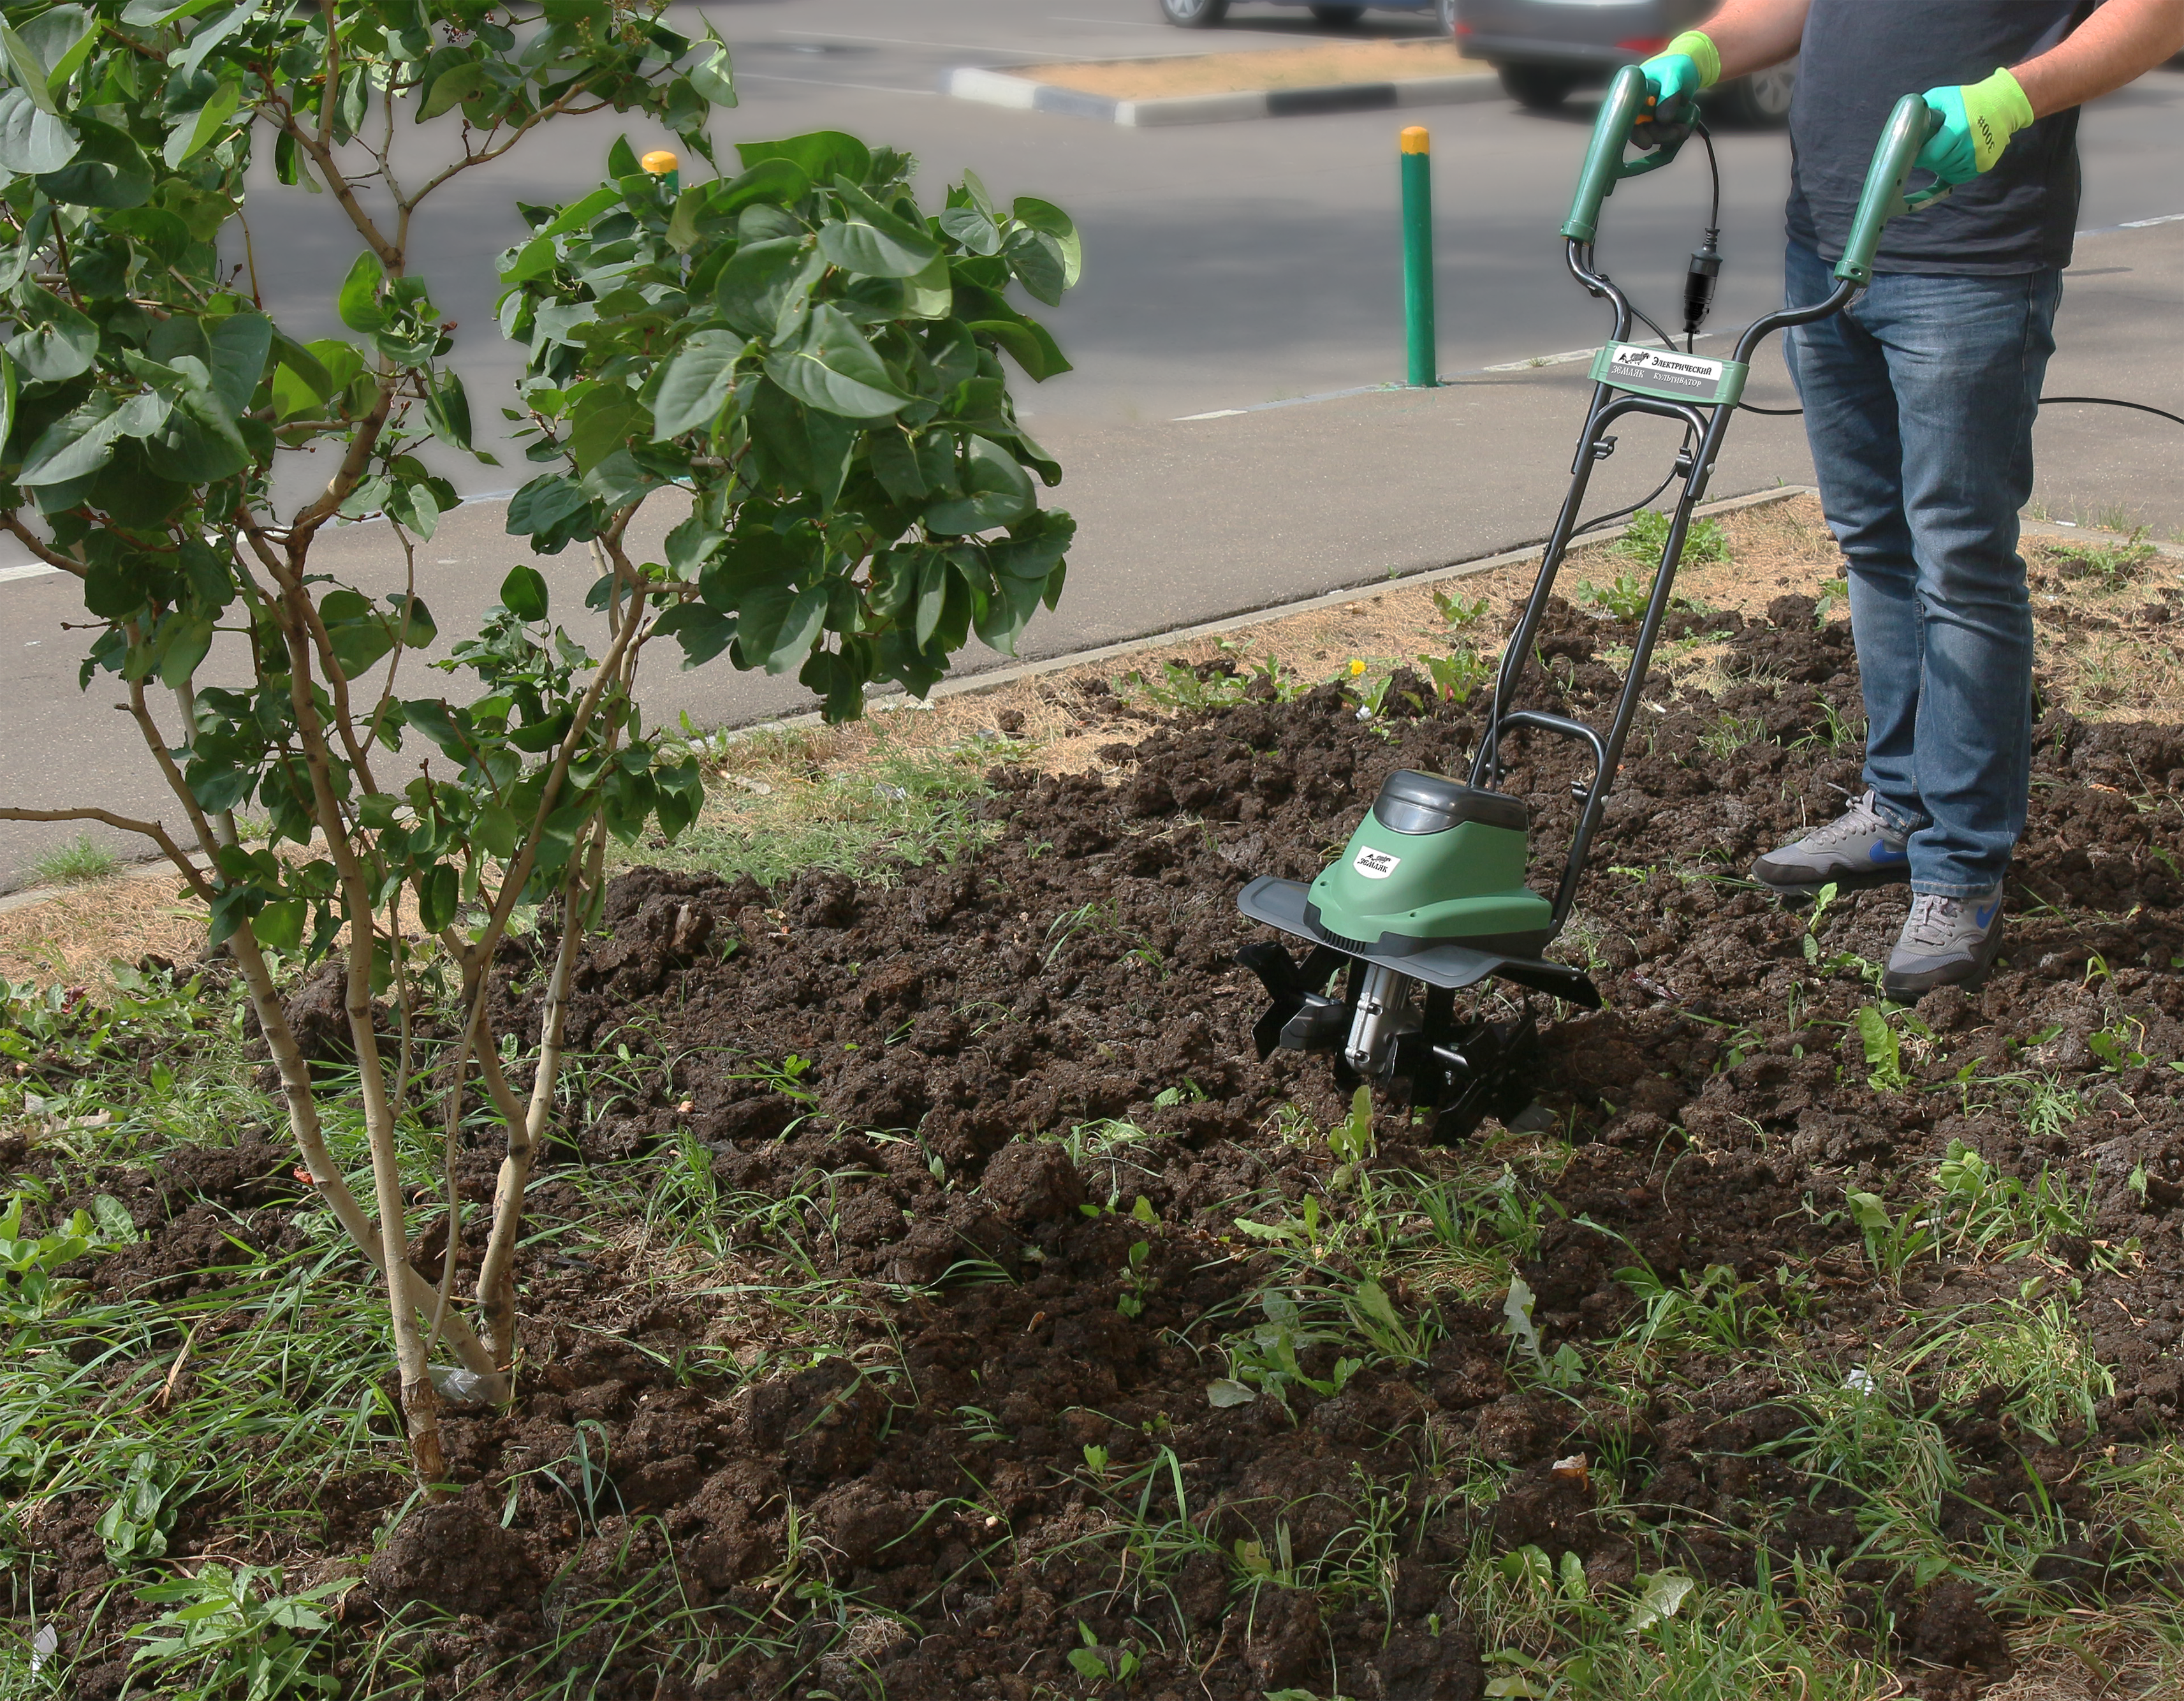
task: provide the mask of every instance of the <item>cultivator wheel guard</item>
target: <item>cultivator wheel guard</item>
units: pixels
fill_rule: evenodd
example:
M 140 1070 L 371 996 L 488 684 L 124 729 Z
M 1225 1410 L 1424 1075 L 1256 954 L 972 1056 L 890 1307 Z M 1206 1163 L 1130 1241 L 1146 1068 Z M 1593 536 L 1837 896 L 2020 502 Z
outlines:
M 1459 1139 L 1490 1114 L 1506 1120 L 1530 1104 L 1540 1046 L 1530 1007 L 1514 1023 L 1455 1016 L 1456 995 L 1491 979 L 1596 1010 L 1602 998 L 1585 973 L 1542 956 L 1566 923 L 1637 710 L 1688 533 L 1739 402 L 1752 353 L 1774 332 L 1838 313 L 1867 285 L 1884 223 L 1936 200 L 1945 188 L 1906 192 L 1917 155 L 1936 120 L 1919 95 L 1898 102 L 1880 140 L 1830 296 L 1818 304 L 1763 315 L 1741 332 L 1727 360 L 1626 342 L 1641 315 L 1595 262 L 1594 241 L 1603 202 L 1618 181 L 1663 166 L 1699 125 L 1654 111 L 1646 77 L 1633 65 L 1618 71 L 1600 111 L 1570 214 L 1562 227 L 1572 276 L 1614 309 L 1613 336 L 1594 360 L 1594 390 L 1574 459 L 1570 485 L 1542 556 L 1539 577 L 1504 650 L 1483 738 L 1466 782 L 1404 769 L 1390 775 L 1340 856 L 1310 883 L 1260 877 L 1238 895 L 1242 914 L 1306 943 L 1302 958 L 1268 940 L 1239 952 L 1272 998 L 1252 1032 L 1262 1058 L 1278 1048 L 1333 1053 L 1340 1085 L 1367 1081 L 1436 1113 L 1436 1137 Z M 1513 705 L 1566 553 L 1581 533 L 1641 506 L 1680 480 L 1660 557 L 1609 728 Z M 1502 740 L 1519 729 L 1573 740 L 1591 756 L 1591 778 L 1574 787 L 1580 807 L 1552 901 L 1529 888 L 1529 804 L 1502 789 Z M 1617 449 L 1611 426 L 1635 415 L 1663 419 L 1682 428 L 1675 463 L 1651 498 L 1588 522 L 1580 519 L 1592 474 Z M 1719 262 L 1710 230 L 1685 297 L 1687 339 L 1704 316 Z

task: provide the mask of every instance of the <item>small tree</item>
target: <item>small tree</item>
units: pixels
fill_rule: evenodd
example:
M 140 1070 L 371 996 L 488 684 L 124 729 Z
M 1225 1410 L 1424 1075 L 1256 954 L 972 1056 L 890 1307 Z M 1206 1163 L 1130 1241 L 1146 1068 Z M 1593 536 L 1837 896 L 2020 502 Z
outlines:
M 97 821 L 149 838 L 211 910 L 210 942 L 233 959 L 277 1064 L 292 1132 L 316 1191 L 387 1283 L 412 1458 L 428 1483 L 443 1476 L 431 1355 L 439 1341 L 499 1398 L 510 1392 L 517 1339 L 513 1263 L 526 1182 L 552 1105 L 571 966 L 601 894 L 607 841 L 687 828 L 702 803 L 699 766 L 643 725 L 634 682 L 647 644 L 671 633 L 688 666 L 711 660 L 800 674 L 834 719 L 858 715 L 871 681 L 927 690 L 972 632 L 1006 652 L 1039 601 L 1059 594 L 1071 521 L 1038 508 L 1028 467 L 1051 484 L 1059 472 L 1015 423 L 999 354 L 1039 378 L 1067 367 L 1048 335 L 1003 298 L 1012 279 L 1049 302 L 1076 278 L 1078 244 L 1066 216 L 1035 200 L 1001 211 L 969 177 L 928 220 L 907 185 L 911 161 L 833 133 L 742 147 L 739 172 L 682 187 L 672 160 L 612 150 L 609 183 L 567 208 L 525 209 L 535 234 L 501 259 L 503 329 L 529 343 L 529 373 L 511 410 L 543 471 L 511 504 L 509 527 L 544 553 L 584 543 L 599 571 L 587 602 L 597 655 L 553 622 L 543 577 L 518 566 L 478 631 L 430 666 L 466 678 L 460 692 L 404 695 L 405 655 L 436 641 L 415 554 L 457 496 L 419 457 L 427 438 L 470 452 L 471 418 L 450 334 L 407 261 L 413 214 L 459 173 L 491 165 L 550 118 L 610 108 L 653 115 L 710 163 L 705 120 L 735 99 L 725 47 L 666 30 L 659 7 L 553 0 L 544 8 L 343 0 L 289 8 L 249 0 L 100 0 L 90 6 L 6 5 L 0 41 L 7 333 L 0 349 L 0 523 L 42 559 L 79 578 L 95 633 L 81 678 L 113 675 L 187 828 L 89 807 L 0 808 L 6 819 Z M 441 1137 L 452 1143 L 473 1079 L 507 1133 L 471 1328 L 452 1290 L 459 1203 L 449 1189 L 449 1252 L 436 1286 L 409 1263 L 396 1131 L 421 1105 L 409 1022 L 423 952 L 451 976 L 456 1033 L 431 1086 Z M 298 343 L 281 332 L 255 289 L 242 185 L 254 148 L 269 140 L 281 183 L 334 198 L 364 245 L 337 298 L 351 338 Z M 314 1080 L 282 1012 L 276 973 L 346 945 L 345 1004 L 375 1183 L 372 1213 L 352 1195 L 325 1141 Z M 520 911 L 555 905 L 560 925 L 535 1034 L 504 1035 L 488 1012 L 488 968 Z M 377 600 L 309 571 L 312 545 L 328 526 L 376 513 L 389 521 L 404 587 Z M 634 560 L 624 542 L 643 504 L 672 489 L 689 503 L 661 564 Z M 393 158 L 399 125 L 438 119 L 452 145 L 440 170 L 406 184 Z M 273 494 L 282 458 L 316 449 L 335 470 L 284 515 Z M 270 824 L 262 845 L 239 840 L 233 812 L 252 802 Z M 393 993 L 402 1043 L 382 1046 L 372 1001 Z

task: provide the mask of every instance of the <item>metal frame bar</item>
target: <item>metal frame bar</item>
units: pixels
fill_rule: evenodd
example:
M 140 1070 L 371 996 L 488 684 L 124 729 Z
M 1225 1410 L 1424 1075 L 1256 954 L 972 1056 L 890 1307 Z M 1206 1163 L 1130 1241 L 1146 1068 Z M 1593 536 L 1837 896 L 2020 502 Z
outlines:
M 1488 722 L 1469 777 L 1473 785 L 1497 789 L 1502 775 L 1501 742 L 1504 731 L 1527 727 L 1590 744 L 1596 762 L 1552 904 L 1552 925 L 1559 933 L 1572 906 L 1636 712 L 1696 507 L 1702 502 L 1735 406 L 1678 402 L 1629 393 L 1597 382 L 1573 465 L 1571 484 L 1546 548 L 1538 579 L 1503 655 Z M 1630 414 L 1646 414 L 1684 424 L 1686 449 L 1696 436 L 1698 448 L 1680 471 L 1682 482 L 1628 670 L 1606 739 L 1589 725 L 1546 712 L 1512 708 L 1561 565 L 1577 533 L 1584 499 L 1609 425 Z M 1843 281 L 1821 304 L 1764 315 L 1741 333 L 1733 359 L 1745 363 L 1760 343 L 1775 332 L 1829 316 L 1848 304 L 1859 286 Z M 1570 238 L 1566 246 L 1568 267 L 1591 293 L 1610 300 L 1616 313 L 1613 341 L 1625 340 L 1632 321 L 1631 304 L 1618 287 L 1592 266 L 1591 244 Z

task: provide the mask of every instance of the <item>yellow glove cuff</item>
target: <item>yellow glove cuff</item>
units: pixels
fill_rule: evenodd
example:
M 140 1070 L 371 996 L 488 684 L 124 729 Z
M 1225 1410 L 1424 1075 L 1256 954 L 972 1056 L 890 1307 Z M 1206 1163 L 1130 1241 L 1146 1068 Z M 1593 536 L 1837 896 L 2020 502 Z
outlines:
M 1683 54 L 1691 59 L 1699 70 L 1701 87 L 1711 87 L 1719 80 L 1720 63 L 1717 47 L 1707 35 L 1698 31 L 1685 31 L 1672 39 L 1662 51 L 1663 54 Z

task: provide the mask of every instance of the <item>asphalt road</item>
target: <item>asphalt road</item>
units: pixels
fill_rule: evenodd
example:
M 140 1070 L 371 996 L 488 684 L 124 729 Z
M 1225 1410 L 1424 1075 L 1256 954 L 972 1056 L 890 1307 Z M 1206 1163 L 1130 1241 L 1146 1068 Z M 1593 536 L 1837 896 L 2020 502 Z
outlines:
M 1528 114 L 1505 103 L 1145 131 L 955 102 L 936 92 L 948 67 L 1290 46 L 1318 33 L 1301 12 L 1243 8 L 1221 30 L 1188 36 L 1155 22 L 1150 0 L 734 0 L 699 8 L 733 44 L 744 104 L 714 126 L 721 143 L 838 127 L 916 153 L 928 198 L 967 165 L 1000 194 L 1035 193 L 1069 209 L 1085 236 L 1085 281 L 1048 320 L 1078 370 L 1022 394 L 1023 413 L 1069 471 L 1058 496 L 1084 526 L 1063 608 L 1033 627 L 1029 650 L 1048 655 L 1492 550 L 1539 534 L 1559 496 L 1581 393 L 1574 370 L 1461 376 L 1599 341 L 1599 311 L 1563 274 L 1555 234 L 1591 119 L 1582 98 L 1557 115 Z M 77 692 L 67 580 L 0 577 L 0 644 L 10 723 L 0 749 L 0 800 L 161 811 L 107 687 Z M 618 124 L 596 118 L 555 126 L 493 170 L 459 179 L 420 216 L 414 247 L 442 310 L 463 323 L 458 357 L 481 418 L 518 367 L 491 326 L 491 255 L 521 234 L 515 202 L 571 199 L 594 182 Z M 2133 257 L 2089 264 L 2067 293 L 2060 376 L 2178 409 L 2179 227 L 2119 238 Z M 2184 211 L 2176 166 L 2184 75 L 2160 71 L 2086 114 L 2087 227 Z M 1267 409 L 1266 404 L 1390 382 L 1401 373 L 1395 131 L 1412 121 L 1434 131 L 1443 371 L 1455 388 Z M 324 199 L 270 193 L 255 201 L 251 259 L 270 310 L 297 335 L 335 332 L 330 295 L 359 247 Z M 2091 511 L 2178 489 L 2179 457 L 2149 428 L 2081 410 L 2042 429 L 2052 509 Z M 1715 323 L 1733 324 L 1773 303 L 1787 148 L 1778 136 L 1722 136 L 1724 278 Z M 1615 273 L 1666 308 L 1706 215 L 1707 176 L 1697 156 L 1623 191 L 1610 203 L 1601 250 Z M 519 556 L 489 496 L 527 476 L 517 461 L 447 469 L 478 501 L 450 516 L 420 556 L 443 632 L 456 629 Z M 795 687 L 719 666 L 649 683 L 650 712 L 727 724 L 803 705 Z M 1809 476 L 1795 421 L 1741 421 L 1718 493 Z M 382 531 L 366 525 L 329 540 L 324 568 L 370 586 L 395 567 Z M 0 826 L 0 885 L 73 829 Z M 557 587 L 577 590 L 589 568 L 569 555 L 540 563 Z M 1634 453 L 1606 483 L 1635 496 L 1653 482 Z M 1365 27 L 1383 36 L 1424 34 L 1418 21 L 1381 14 Z M 420 158 L 441 144 L 431 125 L 411 139 Z M 667 139 L 630 129 L 640 148 Z

